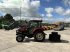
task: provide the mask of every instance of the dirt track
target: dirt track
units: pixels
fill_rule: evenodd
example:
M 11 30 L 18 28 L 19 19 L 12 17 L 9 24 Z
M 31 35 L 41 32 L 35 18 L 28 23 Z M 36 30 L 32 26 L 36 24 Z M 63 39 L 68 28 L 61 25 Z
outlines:
M 47 33 L 46 38 L 47 39 L 43 42 L 34 42 L 33 38 L 31 39 L 26 38 L 24 42 L 20 43 L 16 42 L 15 37 L 16 39 L 16 37 L 15 33 L 16 35 L 15 31 L 16 33 L 15 29 L 13 30 L 8 31 L 2 30 L 0 30 L 0 52 L 70 52 L 70 28 L 65 29 L 67 30 L 62 31 L 58 31 L 61 36 L 61 40 L 63 41 L 59 42 L 51 42 L 48 40 L 49 34 L 54 30 L 49 30 L 44 32 Z

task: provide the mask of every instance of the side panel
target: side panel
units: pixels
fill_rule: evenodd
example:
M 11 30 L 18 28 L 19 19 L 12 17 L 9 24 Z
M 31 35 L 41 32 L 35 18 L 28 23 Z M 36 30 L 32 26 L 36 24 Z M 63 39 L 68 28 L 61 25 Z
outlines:
M 43 32 L 44 31 L 43 28 L 35 28 L 33 31 L 33 33 L 38 32 Z

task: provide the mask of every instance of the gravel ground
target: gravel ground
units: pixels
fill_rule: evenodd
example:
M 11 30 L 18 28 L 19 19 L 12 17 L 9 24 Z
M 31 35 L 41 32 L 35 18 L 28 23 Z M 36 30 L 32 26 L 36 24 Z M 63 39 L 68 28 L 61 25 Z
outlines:
M 31 39 L 26 38 L 24 42 L 20 43 L 19 43 L 15 40 L 16 38 L 16 34 L 15 36 L 16 32 L 15 34 L 16 30 L 15 29 L 13 30 L 8 31 L 2 30 L 0 30 L 0 52 L 70 52 L 70 28 L 67 28 L 63 31 L 58 31 L 58 32 L 61 36 L 61 42 L 51 42 L 48 40 L 49 34 L 54 30 L 49 30 L 44 32 L 48 35 L 46 35 L 46 40 L 43 42 L 34 42 L 34 39 L 33 38 Z

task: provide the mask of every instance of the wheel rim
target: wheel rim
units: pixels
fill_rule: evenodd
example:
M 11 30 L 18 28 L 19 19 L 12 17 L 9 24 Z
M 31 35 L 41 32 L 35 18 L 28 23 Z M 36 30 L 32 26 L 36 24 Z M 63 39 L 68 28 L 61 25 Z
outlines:
M 22 39 L 22 37 L 18 37 L 18 41 L 21 41 Z
M 36 36 L 36 37 L 38 40 L 42 40 L 43 38 L 43 34 L 42 33 L 38 33 Z

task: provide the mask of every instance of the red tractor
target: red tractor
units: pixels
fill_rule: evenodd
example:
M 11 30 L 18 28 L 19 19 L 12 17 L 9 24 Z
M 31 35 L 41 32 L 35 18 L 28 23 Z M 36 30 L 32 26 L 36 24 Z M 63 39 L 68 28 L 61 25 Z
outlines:
M 44 31 L 42 27 L 42 23 L 41 25 L 42 21 L 43 20 L 30 20 L 30 21 L 25 23 L 27 24 L 25 25 L 20 26 L 18 30 L 16 30 L 16 36 L 17 34 L 16 39 L 17 42 L 22 42 L 23 41 L 25 37 L 31 38 L 34 37 L 34 40 L 40 42 L 44 41 L 45 40 L 45 36 L 46 34 L 42 31 Z

